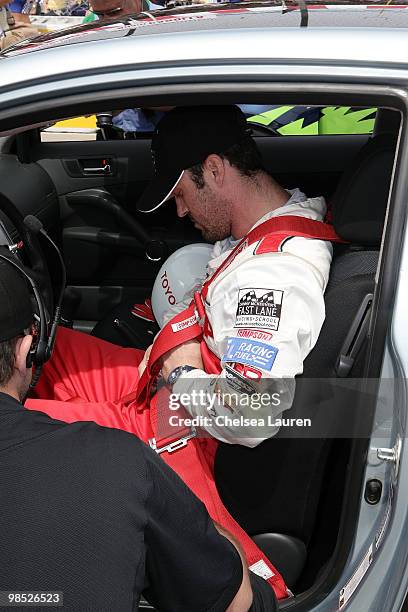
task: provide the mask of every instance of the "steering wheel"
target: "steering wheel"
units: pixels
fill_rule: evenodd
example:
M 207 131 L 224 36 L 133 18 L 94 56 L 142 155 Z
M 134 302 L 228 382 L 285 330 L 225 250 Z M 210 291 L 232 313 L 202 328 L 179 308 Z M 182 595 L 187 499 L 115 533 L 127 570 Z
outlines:
M 108 191 L 103 188 L 91 188 L 66 195 L 68 204 L 75 205 L 79 205 L 85 201 L 93 206 L 104 210 L 110 213 L 119 223 L 126 230 L 137 239 L 144 249 L 147 259 L 156 262 L 160 262 L 167 258 L 168 254 L 168 248 L 166 243 L 162 240 L 152 237 L 148 231 L 132 216 L 124 209 Z
M 280 136 L 280 135 L 276 129 L 270 126 L 264 125 L 248 122 L 248 126 L 249 126 L 252 132 L 252 136 L 254 137 L 261 136 Z
M 23 246 L 20 252 L 24 262 L 20 264 L 30 277 L 31 276 L 37 285 L 44 299 L 46 308 L 49 314 L 53 313 L 54 303 L 54 298 L 51 280 L 45 256 L 35 233 L 29 230 L 24 223 L 24 217 L 11 201 L 1 193 L 0 196 L 0 209 L 11 222 L 17 231 L 20 240 L 22 240 Z M 7 252 L 12 258 L 11 254 L 7 248 Z

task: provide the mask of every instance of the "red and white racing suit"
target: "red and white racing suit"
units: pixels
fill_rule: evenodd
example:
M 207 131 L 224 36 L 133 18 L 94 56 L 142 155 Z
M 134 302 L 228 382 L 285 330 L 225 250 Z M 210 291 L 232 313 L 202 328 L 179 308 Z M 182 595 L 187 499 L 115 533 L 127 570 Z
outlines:
M 27 399 L 26 407 L 68 422 L 92 420 L 103 426 L 114 427 L 133 433 L 154 447 L 206 506 L 210 516 L 237 537 L 244 549 L 249 567 L 268 581 L 279 598 L 287 597 L 288 591 L 280 574 L 229 514 L 218 495 L 213 474 L 217 441 L 212 437 L 200 438 L 190 429 L 181 425 L 178 432 L 160 433 L 161 406 L 165 408 L 163 415 L 169 415 L 169 392 L 165 387 L 153 394 L 152 384 L 157 380 L 162 354 L 193 337 L 199 340 L 205 370 L 189 372 L 174 385 L 173 393 L 196 387 L 223 385 L 251 397 L 253 391 L 243 383 L 253 385 L 258 377 L 265 378 L 272 388 L 280 390 L 283 377 L 292 377 L 302 371 L 302 361 L 316 342 L 324 317 L 323 293 L 327 282 L 331 257 L 331 246 L 327 240 L 336 240 L 333 230 L 321 221 L 326 211 L 323 198 L 293 201 L 262 218 L 245 238 L 234 247 L 226 240 L 214 246 L 217 258 L 210 261 L 210 270 L 214 271 L 188 308 L 178 313 L 156 337 L 144 375 L 139 380 L 137 366 L 143 355 L 141 351 L 125 349 L 90 336 L 60 328 L 53 357 L 45 366 L 36 390 L 37 399 Z M 229 428 L 224 433 L 218 425 L 207 430 L 221 439 L 250 444 L 259 443 L 259 432 L 250 428 L 245 430 Z M 276 413 L 290 407 L 293 389 L 289 388 L 282 395 L 286 403 Z M 241 410 L 239 397 L 234 405 L 224 410 Z M 220 402 L 211 408 L 221 412 L 225 406 Z M 265 434 L 275 433 L 275 427 Z
M 201 370 L 194 370 L 182 375 L 172 388 L 176 396 L 191 396 L 193 401 L 183 403 L 192 417 L 214 437 L 221 441 L 254 446 L 277 433 L 280 414 L 291 407 L 295 388 L 294 377 L 303 372 L 303 361 L 315 344 L 325 317 L 325 309 L 323 295 L 328 281 L 332 252 L 331 242 L 300 237 L 285 237 L 277 251 L 260 253 L 264 245 L 242 250 L 210 286 L 204 305 L 208 325 L 204 328 L 204 339 L 210 351 L 221 360 L 222 369 L 220 375 L 210 375 Z M 320 221 L 324 219 L 326 212 L 325 200 L 320 197 L 308 199 L 296 189 L 287 204 L 261 218 L 254 227 L 269 219 L 290 215 Z M 208 266 L 209 277 L 216 271 L 238 242 L 229 238 L 215 244 Z M 193 296 L 189 293 L 183 301 L 168 309 L 165 322 L 188 306 Z M 223 401 L 214 394 L 214 377 L 223 395 Z M 248 403 L 248 393 L 253 393 L 252 403 Z M 266 401 L 269 394 L 271 401 Z

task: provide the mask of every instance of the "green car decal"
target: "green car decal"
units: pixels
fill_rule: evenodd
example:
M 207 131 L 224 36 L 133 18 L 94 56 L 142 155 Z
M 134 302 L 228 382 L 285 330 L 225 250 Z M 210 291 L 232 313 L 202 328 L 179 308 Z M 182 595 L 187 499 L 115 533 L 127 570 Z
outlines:
M 277 107 L 247 118 L 248 123 L 265 127 L 278 134 L 285 135 L 308 135 L 331 134 L 368 134 L 373 132 L 377 108 L 360 108 L 331 106 L 327 107 L 308 107 L 291 105 Z

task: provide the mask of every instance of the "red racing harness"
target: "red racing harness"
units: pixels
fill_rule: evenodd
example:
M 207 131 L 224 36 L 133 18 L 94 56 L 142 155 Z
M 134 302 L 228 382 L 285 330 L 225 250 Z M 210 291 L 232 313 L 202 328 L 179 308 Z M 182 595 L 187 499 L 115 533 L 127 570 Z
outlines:
M 146 432 L 146 440 L 180 476 L 205 505 L 211 517 L 236 537 L 243 547 L 248 565 L 250 569 L 267 580 L 274 590 L 278 599 L 286 598 L 290 594 L 281 575 L 248 535 L 232 517 L 224 506 L 219 496 L 214 479 L 214 461 L 218 442 L 213 438 L 198 437 L 195 428 L 171 429 L 171 434 L 167 423 L 167 433 L 163 433 L 169 414 L 169 390 L 162 388 L 151 398 L 153 386 L 159 375 L 161 360 L 165 353 L 190 340 L 200 340 L 200 348 L 205 371 L 209 374 L 219 374 L 221 370 L 220 360 L 208 347 L 204 340 L 205 335 L 211 335 L 211 327 L 207 317 L 204 305 L 210 286 L 228 267 L 243 250 L 255 245 L 254 255 L 280 251 L 284 241 L 292 237 L 301 237 L 336 242 L 343 242 L 336 234 L 332 226 L 320 221 L 316 221 L 301 217 L 290 215 L 273 218 L 262 223 L 247 234 L 232 251 L 215 272 L 204 284 L 201 291 L 196 293 L 189 307 L 171 319 L 163 328 L 156 338 L 151 350 L 147 366 L 139 382 L 137 390 L 137 410 L 141 412 L 150 407 L 151 432 Z

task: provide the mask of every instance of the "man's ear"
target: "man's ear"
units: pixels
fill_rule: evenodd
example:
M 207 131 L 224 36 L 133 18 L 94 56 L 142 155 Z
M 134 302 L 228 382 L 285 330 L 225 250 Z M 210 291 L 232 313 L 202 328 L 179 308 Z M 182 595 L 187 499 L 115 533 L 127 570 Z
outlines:
M 215 183 L 215 186 L 221 187 L 224 181 L 225 177 L 225 164 L 223 159 L 219 155 L 215 154 L 210 154 L 206 159 L 204 163 L 204 169 L 206 173 L 206 178 L 209 183 Z
M 33 339 L 32 335 L 27 335 L 17 341 L 15 355 L 15 367 L 21 374 L 25 374 L 27 367 L 27 357 L 29 353 L 32 343 Z

